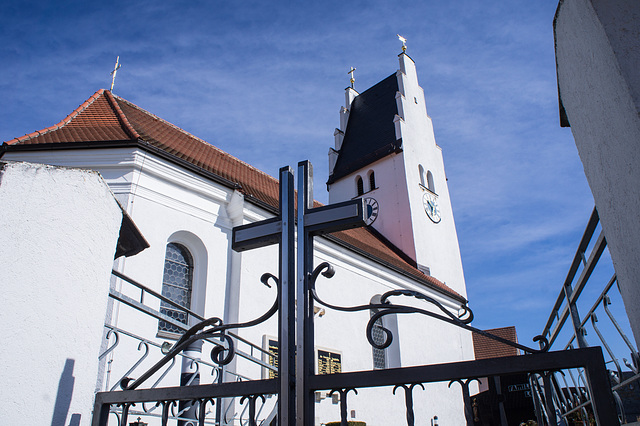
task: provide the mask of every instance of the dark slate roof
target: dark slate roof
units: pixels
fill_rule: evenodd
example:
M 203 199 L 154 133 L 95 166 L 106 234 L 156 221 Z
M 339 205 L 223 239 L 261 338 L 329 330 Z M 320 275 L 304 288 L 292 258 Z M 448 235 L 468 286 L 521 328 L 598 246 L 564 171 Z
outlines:
M 195 136 L 102 88 L 59 123 L 48 128 L 5 142 L 0 149 L 0 158 L 4 151 L 87 148 L 105 148 L 131 146 L 154 153 L 204 176 L 243 193 L 246 199 L 277 214 L 279 202 L 279 184 L 278 180 Z M 371 229 L 358 228 L 326 235 L 331 240 L 406 276 L 411 277 L 426 286 L 465 303 L 465 298 L 434 277 L 425 275 L 398 249 Z M 316 201 L 315 206 L 322 205 Z
M 401 149 L 401 140 L 396 140 L 394 121 L 395 116 L 398 112 L 395 96 L 398 91 L 397 75 L 394 73 L 356 97 L 351 104 L 349 116 L 344 138 L 333 172 L 329 177 L 329 184 L 390 154 Z

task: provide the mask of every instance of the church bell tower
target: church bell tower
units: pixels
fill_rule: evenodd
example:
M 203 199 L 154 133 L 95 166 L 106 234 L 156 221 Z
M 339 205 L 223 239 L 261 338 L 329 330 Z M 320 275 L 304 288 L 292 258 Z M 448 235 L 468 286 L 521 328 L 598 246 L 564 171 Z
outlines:
M 365 198 L 369 213 L 368 227 L 411 260 L 418 269 L 443 281 L 451 288 L 466 297 L 465 283 L 453 214 L 448 190 L 441 148 L 436 144 L 431 118 L 427 115 L 424 93 L 418 83 L 415 63 L 406 53 L 403 45 L 403 51 L 399 56 L 399 70 L 362 93 L 357 93 L 353 86 L 353 74 L 345 95 L 345 105 L 340 112 L 340 128 L 334 131 L 335 146 L 329 150 L 329 178 L 327 183 L 330 203 L 359 198 Z

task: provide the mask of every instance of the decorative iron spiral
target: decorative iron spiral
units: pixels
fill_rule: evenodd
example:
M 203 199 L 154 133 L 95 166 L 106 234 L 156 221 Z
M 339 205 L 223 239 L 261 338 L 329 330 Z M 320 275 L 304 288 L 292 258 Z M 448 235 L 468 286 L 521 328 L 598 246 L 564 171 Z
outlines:
M 469 325 L 474 318 L 472 310 L 465 304 L 460 305 L 457 315 L 452 312 L 435 299 L 427 295 L 413 290 L 397 289 L 386 292 L 380 297 L 381 303 L 373 303 L 348 307 L 331 304 L 322 300 L 318 295 L 316 289 L 316 282 L 320 274 L 329 279 L 335 275 L 335 269 L 327 262 L 323 262 L 314 269 L 309 278 L 309 290 L 313 299 L 324 307 L 339 311 L 350 312 L 374 310 L 367 324 L 366 331 L 366 338 L 372 346 L 378 349 L 385 349 L 393 342 L 393 333 L 383 326 L 379 327 L 384 333 L 384 341 L 380 343 L 375 340 L 373 334 L 374 325 L 377 320 L 387 315 L 417 313 L 443 321 L 484 336 L 505 344 L 522 350 L 527 353 L 547 352 L 549 348 L 548 340 L 543 336 L 539 335 L 533 338 L 533 342 L 540 342 L 541 349 L 530 348 L 484 331 Z M 437 308 L 441 312 L 435 312 L 417 307 L 391 303 L 389 299 L 393 297 L 411 297 L 425 302 Z

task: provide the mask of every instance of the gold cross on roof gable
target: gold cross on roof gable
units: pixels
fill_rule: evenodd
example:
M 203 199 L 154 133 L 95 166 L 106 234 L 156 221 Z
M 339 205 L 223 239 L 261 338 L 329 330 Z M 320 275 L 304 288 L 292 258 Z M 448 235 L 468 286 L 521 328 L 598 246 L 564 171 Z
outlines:
M 117 71 L 121 66 L 119 63 L 119 56 L 117 56 L 117 59 L 113 70 L 110 74 L 112 75 L 112 80 L 110 88 L 110 91 L 113 91 L 113 89 L 117 72 Z

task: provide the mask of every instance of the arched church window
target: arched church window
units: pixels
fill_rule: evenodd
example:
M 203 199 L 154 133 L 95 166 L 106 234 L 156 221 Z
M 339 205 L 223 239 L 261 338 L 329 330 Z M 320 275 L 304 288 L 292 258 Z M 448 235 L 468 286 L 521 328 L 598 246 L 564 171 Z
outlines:
M 387 348 L 381 349 L 372 346 L 373 368 L 376 369 L 383 369 L 387 367 Z M 384 329 L 383 320 L 382 318 L 378 318 L 374 323 L 372 329 L 372 333 L 373 341 L 377 344 L 381 344 L 385 342 L 386 336 Z M 369 302 L 373 304 L 381 304 L 381 295 L 378 294 L 373 296 Z M 370 309 L 370 316 L 372 316 L 379 311 L 376 309 Z
M 432 171 L 427 171 L 427 187 L 431 192 L 436 193 L 434 183 L 433 176 L 431 172 Z
M 374 171 L 371 171 L 369 175 L 369 189 L 372 190 L 376 189 L 375 175 Z
M 359 196 L 364 194 L 364 187 L 363 180 L 359 175 L 356 180 L 357 194 Z
M 184 246 L 174 243 L 167 244 L 164 266 L 162 290 L 162 295 L 174 302 L 181 307 L 190 309 L 193 280 L 193 272 L 194 264 L 192 255 Z M 169 303 L 162 301 L 160 308 L 160 313 L 185 324 L 188 324 L 188 313 Z M 176 326 L 160 319 L 158 327 L 159 332 L 177 333 L 181 333 L 184 331 Z
M 419 165 L 419 174 L 420 184 L 425 187 L 426 187 L 426 177 L 424 167 L 421 165 Z
M 380 349 L 373 346 L 372 345 L 373 367 L 375 369 L 382 369 L 386 368 L 386 349 Z M 372 331 L 373 341 L 377 344 L 381 344 L 385 342 L 385 333 L 383 329 L 383 325 L 382 318 L 378 318 L 375 322 L 373 326 Z M 371 315 L 375 314 L 372 310 Z

